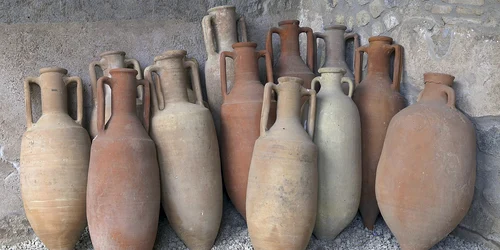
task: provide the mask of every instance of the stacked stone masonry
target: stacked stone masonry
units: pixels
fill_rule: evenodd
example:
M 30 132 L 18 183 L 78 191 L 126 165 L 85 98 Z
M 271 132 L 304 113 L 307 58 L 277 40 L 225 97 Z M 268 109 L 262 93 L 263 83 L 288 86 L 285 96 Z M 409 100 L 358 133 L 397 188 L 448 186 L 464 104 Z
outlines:
M 302 26 L 309 26 L 315 31 L 321 31 L 331 24 L 343 24 L 361 36 L 361 45 L 367 45 L 369 36 L 388 35 L 405 48 L 405 54 L 402 92 L 409 105 L 415 102 L 419 91 L 423 89 L 423 73 L 429 71 L 448 73 L 456 76 L 457 108 L 470 117 L 476 127 L 478 149 L 476 190 L 471 210 L 453 234 L 483 244 L 492 249 L 500 249 L 500 143 L 500 45 L 500 0 L 321 0 L 317 1 L 297 0 L 265 0 L 231 1 L 218 0 L 164 1 L 149 0 L 141 1 L 47 1 L 29 1 L 7 0 L 0 3 L 0 29 L 3 34 L 0 38 L 0 84 L 3 88 L 0 92 L 0 179 L 0 246 L 10 246 L 35 237 L 24 214 L 19 187 L 19 155 L 21 136 L 25 129 L 23 79 L 28 76 L 36 76 L 40 67 L 59 66 L 68 69 L 70 75 L 80 76 L 85 84 L 86 115 L 90 113 L 91 103 L 91 92 L 87 64 L 97 58 L 98 53 L 109 50 L 125 50 L 129 56 L 137 59 L 143 68 L 153 63 L 153 57 L 168 49 L 186 49 L 190 57 L 197 58 L 202 73 L 206 57 L 200 21 L 208 8 L 226 4 L 236 4 L 237 11 L 246 17 L 250 41 L 259 43 L 258 49 L 263 49 L 268 28 L 276 26 L 278 21 L 289 19 L 299 19 Z M 323 44 L 319 41 L 318 60 L 322 59 Z M 39 115 L 40 99 L 35 97 L 34 106 Z M 232 220 L 232 217 L 225 216 L 224 220 Z M 34 96 L 40 95 L 35 89 Z M 352 63 L 352 54 L 348 59 Z

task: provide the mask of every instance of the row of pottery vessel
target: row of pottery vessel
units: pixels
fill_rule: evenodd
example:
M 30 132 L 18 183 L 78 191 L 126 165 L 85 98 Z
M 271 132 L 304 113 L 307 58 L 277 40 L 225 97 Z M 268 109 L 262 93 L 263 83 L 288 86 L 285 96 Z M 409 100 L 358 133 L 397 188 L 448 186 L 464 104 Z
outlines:
M 48 68 L 40 70 L 40 77 L 25 79 L 27 130 L 23 137 L 21 155 L 21 187 L 26 214 L 35 232 L 49 249 L 73 249 L 87 221 L 95 249 L 152 249 L 156 236 L 160 201 L 173 229 L 189 249 L 211 249 L 217 235 L 222 215 L 222 174 L 229 197 L 247 222 L 251 240 L 255 249 L 305 249 L 313 232 L 318 239 L 333 239 L 351 222 L 359 208 L 366 227 L 372 229 L 380 209 L 382 215 L 404 249 L 428 249 L 448 234 L 462 219 L 471 204 L 475 175 L 475 136 L 472 123 L 455 108 L 452 76 L 434 73 L 424 75 L 425 86 L 416 104 L 404 109 L 404 99 L 399 93 L 404 49 L 387 37 L 370 37 L 368 46 L 358 47 L 358 36 L 353 33 L 345 34 L 346 26 L 332 26 L 323 33 L 314 33 L 294 20 L 279 22 L 279 28 L 270 28 L 264 51 L 256 51 L 257 44 L 247 41 L 244 17 L 237 18 L 233 5 L 212 8 L 202 22 L 208 58 L 204 69 L 209 111 L 203 103 L 197 61 L 186 58 L 186 51 L 168 51 L 156 57 L 153 64 L 145 69 L 143 81 L 137 61 L 125 57 L 125 52 L 107 52 L 89 66 L 95 103 L 89 132 L 94 140 L 91 145 L 87 132 L 82 128 L 83 106 L 82 82 L 78 77 L 68 77 L 66 69 Z M 42 115 L 35 124 L 32 119 L 30 89 L 32 82 L 41 86 Z M 66 85 L 77 84 L 77 116 L 75 121 L 68 114 Z M 326 58 L 317 78 L 314 53 L 316 38 L 325 39 Z M 354 78 L 344 61 L 346 39 L 354 39 L 355 51 Z M 273 33 L 281 35 L 281 52 L 273 71 Z M 299 33 L 307 33 L 307 63 L 300 58 Z M 265 57 L 267 83 L 264 88 L 259 79 L 258 59 Z M 361 82 L 363 53 L 369 54 L 367 74 Z M 389 72 L 392 53 L 394 57 L 392 80 Z M 101 68 L 103 76 L 97 80 L 96 66 Z M 238 26 L 242 43 L 238 43 Z

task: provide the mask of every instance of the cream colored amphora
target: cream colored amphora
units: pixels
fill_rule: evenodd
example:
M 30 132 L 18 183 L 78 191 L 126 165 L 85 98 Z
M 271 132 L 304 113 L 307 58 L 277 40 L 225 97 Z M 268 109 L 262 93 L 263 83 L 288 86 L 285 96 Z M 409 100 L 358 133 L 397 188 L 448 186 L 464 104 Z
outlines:
M 83 114 L 83 87 L 80 77 L 66 77 L 67 70 L 60 68 L 41 68 L 39 77 L 30 77 L 25 80 L 24 87 L 25 92 L 27 129 L 22 138 L 20 161 L 20 172 L 21 192 L 26 215 L 34 231 L 48 249 L 73 249 L 86 225 L 86 193 L 90 151 L 90 139 L 87 132 L 81 125 Z M 42 114 L 37 122 L 33 122 L 30 91 L 31 83 L 41 86 Z M 73 120 L 68 114 L 68 100 L 67 85 L 74 82 L 77 84 L 77 119 Z

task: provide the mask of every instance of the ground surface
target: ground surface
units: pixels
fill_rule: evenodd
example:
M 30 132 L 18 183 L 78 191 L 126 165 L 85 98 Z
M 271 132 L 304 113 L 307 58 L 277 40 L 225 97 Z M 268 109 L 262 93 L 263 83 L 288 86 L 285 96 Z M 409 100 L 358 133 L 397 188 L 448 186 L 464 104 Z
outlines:
M 325 250 L 329 249 L 342 250 L 395 250 L 399 249 L 396 239 L 385 224 L 382 219 L 378 220 L 373 232 L 364 228 L 360 217 L 358 215 L 347 229 L 345 229 L 335 240 L 327 241 L 320 241 L 312 237 L 307 249 L 316 250 Z M 252 249 L 245 221 L 234 208 L 230 202 L 226 202 L 223 219 L 219 235 L 212 250 L 232 249 L 236 250 L 245 249 Z M 160 222 L 155 249 L 167 250 L 176 249 L 187 249 L 168 224 L 166 217 L 162 214 L 160 217 Z M 484 246 L 469 242 L 454 236 L 449 236 L 430 250 L 490 250 Z M 17 244 L 13 246 L 0 246 L 0 250 L 17 250 L 26 249 L 33 250 L 46 249 L 38 239 L 35 239 Z M 93 249 L 88 232 L 86 229 L 76 247 L 77 250 L 89 250 Z

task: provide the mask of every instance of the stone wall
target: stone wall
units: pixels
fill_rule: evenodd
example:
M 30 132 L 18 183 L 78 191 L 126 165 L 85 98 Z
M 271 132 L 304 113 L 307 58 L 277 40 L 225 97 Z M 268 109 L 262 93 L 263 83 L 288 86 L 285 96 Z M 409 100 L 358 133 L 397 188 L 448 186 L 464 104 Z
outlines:
M 224 4 L 235 4 L 238 12 L 246 17 L 250 41 L 258 42 L 258 48 L 263 50 L 267 29 L 283 19 L 299 19 L 303 25 L 318 31 L 331 24 L 344 24 L 360 35 L 362 45 L 367 44 L 368 37 L 376 35 L 389 35 L 405 48 L 405 54 L 402 90 L 409 104 L 414 103 L 418 93 L 423 87 L 423 73 L 429 71 L 448 73 L 456 76 L 457 107 L 470 117 L 476 125 L 478 139 L 477 176 L 476 191 L 472 209 L 456 231 L 458 235 L 484 242 L 493 248 L 500 248 L 500 101 L 500 72 L 497 67 L 500 63 L 500 0 L 431 0 L 423 1 L 401 0 L 275 0 L 224 1 L 220 0 L 178 0 L 160 1 L 156 0 L 96 1 L 37 1 L 7 0 L 0 3 L 0 75 L 0 84 L 3 88 L 0 92 L 0 177 L 2 181 L 0 189 L 0 245 L 13 243 L 34 237 L 23 211 L 19 187 L 19 156 L 21 136 L 25 129 L 23 79 L 28 76 L 37 76 L 40 67 L 59 66 L 68 69 L 70 75 L 80 76 L 85 84 L 86 110 L 88 115 L 91 105 L 91 94 L 88 72 L 88 63 L 97 59 L 99 53 L 108 50 L 125 50 L 129 56 L 137 59 L 144 68 L 153 62 L 153 57 L 168 49 L 186 49 L 189 56 L 196 58 L 200 63 L 201 73 L 206 58 L 201 28 L 201 20 L 208 8 Z

